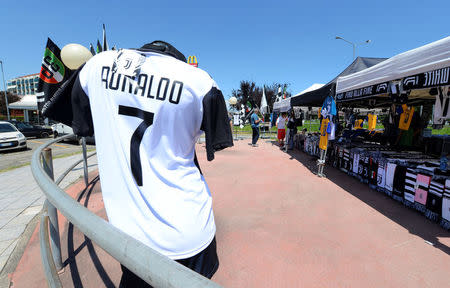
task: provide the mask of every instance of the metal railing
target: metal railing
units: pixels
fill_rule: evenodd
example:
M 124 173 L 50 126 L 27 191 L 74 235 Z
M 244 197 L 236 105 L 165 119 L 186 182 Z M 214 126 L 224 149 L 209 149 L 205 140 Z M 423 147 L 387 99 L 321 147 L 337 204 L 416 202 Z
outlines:
M 87 187 L 87 170 L 86 159 L 94 154 L 86 156 L 84 144 L 83 159 L 78 162 L 68 169 L 54 182 L 51 156 L 42 157 L 42 153 L 47 147 L 73 135 L 67 135 L 48 142 L 39 147 L 33 154 L 31 165 L 33 176 L 47 198 L 44 207 L 44 212 L 41 218 L 40 229 L 40 245 L 43 265 L 49 287 L 62 287 L 57 271 L 62 268 L 58 227 L 56 209 L 60 211 L 70 223 L 127 268 L 148 283 L 156 288 L 161 287 L 205 288 L 222 287 L 216 283 L 191 270 L 159 253 L 121 231 L 90 211 L 64 192 L 58 185 L 69 172 L 83 160 L 85 164 L 85 179 Z M 44 159 L 41 166 L 41 157 Z

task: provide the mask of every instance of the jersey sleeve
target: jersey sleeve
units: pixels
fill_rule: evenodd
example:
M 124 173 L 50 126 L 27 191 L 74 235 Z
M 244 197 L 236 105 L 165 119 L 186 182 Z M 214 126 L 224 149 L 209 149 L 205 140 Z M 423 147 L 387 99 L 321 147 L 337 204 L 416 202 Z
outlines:
M 230 125 L 228 119 L 228 115 L 224 98 L 221 91 L 215 87 L 212 87 L 210 91 L 204 96 L 202 104 L 203 104 L 203 117 L 201 126 L 201 130 L 205 132 L 207 160 L 211 162 L 214 158 L 214 152 L 225 148 L 233 146 L 233 142 L 232 138 Z
M 86 65 L 78 74 L 72 88 L 71 97 L 73 117 L 72 123 L 72 127 L 75 134 L 81 136 L 92 136 L 94 133 L 92 117 L 90 106 L 89 98 L 87 92 L 86 94 L 88 83 L 88 71 L 90 66 Z

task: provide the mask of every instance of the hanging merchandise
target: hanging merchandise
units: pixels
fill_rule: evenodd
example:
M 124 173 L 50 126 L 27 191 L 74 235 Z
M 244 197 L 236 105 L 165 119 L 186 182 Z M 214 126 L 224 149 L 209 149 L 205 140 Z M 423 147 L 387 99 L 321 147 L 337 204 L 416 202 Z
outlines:
M 450 90 L 449 86 L 445 86 L 447 87 L 439 87 L 438 90 L 438 94 L 436 95 L 436 99 L 434 107 L 433 124 L 437 125 L 441 125 L 445 124 L 445 120 L 450 118 Z
M 363 127 L 363 121 L 362 119 L 359 119 L 355 120 L 355 123 L 353 129 L 354 127 L 354 130 L 362 129 Z
M 303 118 L 303 114 L 301 108 L 301 107 L 294 106 L 296 107 L 292 107 L 294 112 L 295 118 L 296 119 L 301 119 Z M 300 126 L 302 126 L 301 124 Z
M 377 115 L 373 114 L 368 114 L 368 130 L 373 131 L 371 130 L 375 130 L 377 121 Z
M 399 127 L 399 129 L 404 130 L 409 130 L 409 129 L 414 112 L 414 107 L 409 107 L 405 104 L 404 104 L 400 107 L 402 108 L 402 112 L 400 116 Z
M 327 129 L 329 121 L 329 119 L 328 118 L 324 118 L 322 121 L 321 127 L 320 130 L 320 137 L 319 148 L 323 150 L 327 150 L 328 142 L 328 136 Z
M 328 135 L 329 133 L 328 140 L 332 141 L 330 140 L 335 140 L 335 132 L 336 126 L 334 122 L 332 121 L 331 120 L 328 124 L 327 131 Z
M 337 114 L 336 105 L 334 99 L 330 96 L 328 96 L 325 100 L 322 107 L 321 108 L 321 114 L 323 117 L 327 117 L 330 115 L 334 116 Z
M 396 107 L 395 109 L 395 104 L 392 104 L 389 110 L 389 124 L 392 124 L 390 125 L 394 124 L 395 118 L 395 113 Z

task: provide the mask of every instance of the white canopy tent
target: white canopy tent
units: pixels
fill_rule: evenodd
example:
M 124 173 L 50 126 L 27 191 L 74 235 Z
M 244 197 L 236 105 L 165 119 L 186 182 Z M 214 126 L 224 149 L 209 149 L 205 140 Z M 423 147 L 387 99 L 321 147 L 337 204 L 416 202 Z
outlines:
M 423 94 L 416 92 L 416 96 L 432 96 L 428 94 L 429 88 L 449 84 L 450 64 L 450 37 L 445 38 L 412 50 L 394 56 L 378 64 L 356 73 L 346 76 L 339 77 L 337 81 L 336 92 L 337 102 L 343 102 L 367 98 L 388 93 L 392 81 L 400 80 L 398 88 L 404 90 L 409 90 L 426 89 Z M 410 96 L 414 96 L 413 92 Z
M 287 112 L 291 107 L 291 99 L 298 97 L 306 93 L 320 88 L 324 86 L 324 84 L 322 84 L 314 83 L 314 84 L 304 90 L 293 96 L 289 98 L 280 100 L 280 101 L 274 103 L 274 104 L 273 108 L 274 112 Z
M 35 95 L 29 95 L 22 97 L 19 101 L 9 104 L 8 107 L 10 109 L 24 110 L 24 120 L 25 122 L 29 122 L 30 118 L 28 114 L 28 111 L 37 111 L 38 109 L 37 103 L 37 99 Z
M 27 95 L 18 101 L 10 104 L 8 106 L 9 109 L 30 110 L 38 110 L 37 104 L 37 100 L 36 96 L 32 95 Z
M 314 83 L 314 84 L 304 90 L 293 96 L 294 97 L 296 97 L 302 95 L 306 93 L 323 87 L 325 84 Z

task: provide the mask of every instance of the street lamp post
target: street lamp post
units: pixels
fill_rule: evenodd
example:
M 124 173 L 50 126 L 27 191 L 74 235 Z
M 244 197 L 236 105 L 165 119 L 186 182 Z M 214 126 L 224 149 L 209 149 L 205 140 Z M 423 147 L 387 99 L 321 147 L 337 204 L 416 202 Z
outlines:
M 5 100 L 7 112 L 7 117 L 8 121 L 10 120 L 10 116 L 8 104 L 7 93 L 7 89 L 5 80 L 4 75 L 3 67 L 3 63 L 0 59 L 0 61 L 2 72 L 4 88 Z
M 355 59 L 356 47 L 357 45 L 366 44 L 370 43 L 371 41 L 372 40 L 367 40 L 363 42 L 359 43 L 354 43 L 343 38 L 339 36 L 336 36 L 335 40 L 336 39 L 342 40 L 352 45 L 353 49 L 353 59 Z

